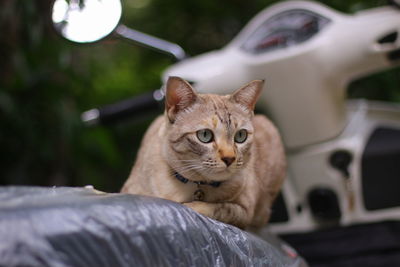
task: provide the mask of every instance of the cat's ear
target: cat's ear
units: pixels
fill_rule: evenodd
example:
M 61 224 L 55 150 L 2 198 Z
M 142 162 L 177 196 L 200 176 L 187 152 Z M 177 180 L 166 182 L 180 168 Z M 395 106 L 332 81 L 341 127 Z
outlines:
M 183 110 L 193 104 L 196 100 L 197 96 L 190 84 L 181 78 L 172 76 L 168 80 L 166 85 L 166 89 L 165 96 L 166 96 L 165 105 L 166 112 L 169 119 L 172 123 L 174 121 L 177 113 Z
M 255 107 L 257 101 L 262 91 L 264 83 L 264 80 L 254 80 L 244 86 L 236 91 L 237 92 L 233 93 L 231 97 L 233 101 L 243 106 L 247 109 L 251 111 L 253 111 Z

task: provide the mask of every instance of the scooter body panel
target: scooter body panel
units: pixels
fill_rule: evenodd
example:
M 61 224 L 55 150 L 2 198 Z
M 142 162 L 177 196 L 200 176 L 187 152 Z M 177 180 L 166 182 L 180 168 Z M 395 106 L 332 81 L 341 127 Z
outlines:
M 276 222 L 270 224 L 272 231 L 280 233 L 310 231 L 334 225 L 346 225 L 386 220 L 400 219 L 400 180 L 393 178 L 396 174 L 400 178 L 400 165 L 396 167 L 385 159 L 400 162 L 400 150 L 397 144 L 400 142 L 400 105 L 359 100 L 348 102 L 347 111 L 346 127 L 338 137 L 300 150 L 288 151 L 289 171 L 289 178 L 282 191 L 289 219 L 285 222 Z M 348 176 L 332 164 L 331 159 L 333 154 L 339 151 L 351 154 L 351 160 L 348 165 Z M 310 200 L 310 193 L 318 189 L 324 189 L 332 192 L 336 197 L 332 199 L 323 195 L 318 199 Z M 394 143 L 387 139 L 387 135 L 375 135 L 383 131 L 390 132 L 392 140 L 396 140 Z M 377 186 L 371 189 L 371 179 L 377 181 Z M 318 204 L 324 211 L 326 216 L 318 212 Z M 329 208 L 336 209 L 336 204 L 329 201 L 335 201 L 336 198 L 338 210 L 329 211 Z M 369 169 L 373 169 L 374 174 L 364 173 Z M 338 216 L 334 218 L 329 216 L 333 213 L 338 212 Z M 369 193 L 372 189 L 379 197 Z M 310 201 L 319 201 L 319 203 L 310 203 Z M 390 186 L 394 190 L 387 190 Z M 375 147 L 368 150 L 371 145 Z M 372 157 L 372 161 L 367 159 Z

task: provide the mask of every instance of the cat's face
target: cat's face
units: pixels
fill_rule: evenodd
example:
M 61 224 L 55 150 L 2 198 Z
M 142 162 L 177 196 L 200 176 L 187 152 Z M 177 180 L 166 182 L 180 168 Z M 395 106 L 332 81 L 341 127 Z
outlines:
M 166 99 L 166 115 L 169 121 L 168 130 L 168 156 L 167 160 L 173 170 L 192 180 L 206 180 L 221 181 L 226 179 L 239 170 L 244 167 L 250 156 L 250 150 L 254 132 L 252 123 L 253 109 L 262 88 L 262 81 L 253 82 L 242 88 L 232 95 L 225 96 L 196 94 L 189 84 L 178 78 L 171 78 L 167 84 Z

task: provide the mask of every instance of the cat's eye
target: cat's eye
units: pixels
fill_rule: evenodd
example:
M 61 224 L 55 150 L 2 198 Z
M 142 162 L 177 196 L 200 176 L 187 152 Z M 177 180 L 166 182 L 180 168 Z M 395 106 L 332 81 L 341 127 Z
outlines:
M 201 142 L 205 143 L 209 143 L 214 140 L 212 139 L 214 138 L 213 133 L 210 129 L 203 129 L 196 132 L 197 136 L 197 137 Z
M 248 130 L 242 129 L 238 131 L 237 131 L 234 137 L 234 141 L 237 143 L 242 143 L 246 141 L 247 137 L 247 131 Z

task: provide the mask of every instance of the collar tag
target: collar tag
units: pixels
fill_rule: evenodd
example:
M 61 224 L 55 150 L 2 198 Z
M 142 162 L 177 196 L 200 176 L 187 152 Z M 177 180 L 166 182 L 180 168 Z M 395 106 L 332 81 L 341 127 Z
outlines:
M 198 189 L 194 192 L 193 197 L 194 201 L 203 201 L 205 197 L 205 194 L 203 190 L 202 189 Z

